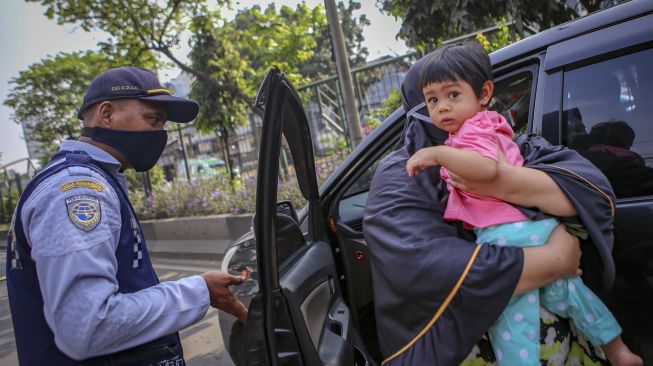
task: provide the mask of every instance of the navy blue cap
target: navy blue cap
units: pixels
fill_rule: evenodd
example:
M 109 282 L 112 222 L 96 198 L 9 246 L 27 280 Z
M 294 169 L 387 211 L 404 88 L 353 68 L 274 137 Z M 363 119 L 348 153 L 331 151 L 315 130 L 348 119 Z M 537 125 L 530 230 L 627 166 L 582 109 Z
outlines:
M 83 119 L 83 112 L 89 107 L 97 103 L 107 100 L 132 98 L 157 103 L 164 106 L 169 120 L 180 123 L 186 123 L 195 119 L 199 111 L 199 104 L 193 100 L 172 96 L 170 91 L 161 85 L 154 72 L 144 68 L 130 67 L 121 67 L 110 69 L 99 75 L 92 81 L 84 97 L 83 103 L 77 115 L 78 119 Z

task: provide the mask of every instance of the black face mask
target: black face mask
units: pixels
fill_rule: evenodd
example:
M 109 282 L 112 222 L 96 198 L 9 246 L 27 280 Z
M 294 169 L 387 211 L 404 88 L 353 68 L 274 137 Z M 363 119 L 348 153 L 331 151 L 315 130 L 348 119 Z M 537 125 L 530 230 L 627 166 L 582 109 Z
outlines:
M 139 172 L 143 172 L 152 169 L 160 157 L 167 143 L 167 131 L 163 130 L 147 131 L 131 131 L 115 130 L 98 127 L 83 127 L 81 135 L 88 137 L 95 141 L 105 144 L 118 150 L 127 160 L 134 169 Z

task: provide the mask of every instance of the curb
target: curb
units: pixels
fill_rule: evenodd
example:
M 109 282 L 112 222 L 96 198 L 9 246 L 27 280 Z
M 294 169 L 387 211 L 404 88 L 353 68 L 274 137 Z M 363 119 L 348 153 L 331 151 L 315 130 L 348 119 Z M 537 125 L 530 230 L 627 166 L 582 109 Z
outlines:
M 242 214 L 240 215 L 219 215 L 192 217 L 160 219 L 156 220 L 145 220 L 141 222 L 142 232 L 145 238 L 150 256 L 157 258 L 174 258 L 220 260 L 224 257 L 224 253 L 233 242 L 251 229 L 252 221 L 252 214 Z M 6 239 L 9 232 L 0 230 L 0 249 L 6 250 L 7 244 Z

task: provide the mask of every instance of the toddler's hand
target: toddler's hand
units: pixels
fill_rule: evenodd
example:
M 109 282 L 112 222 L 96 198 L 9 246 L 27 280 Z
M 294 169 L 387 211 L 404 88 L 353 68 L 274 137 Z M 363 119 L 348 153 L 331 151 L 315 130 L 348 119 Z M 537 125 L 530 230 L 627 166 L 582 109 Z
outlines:
M 406 167 L 408 175 L 412 177 L 419 175 L 422 171 L 431 166 L 438 165 L 437 158 L 437 146 L 433 146 L 435 147 L 424 148 L 416 152 L 413 156 L 408 159 Z

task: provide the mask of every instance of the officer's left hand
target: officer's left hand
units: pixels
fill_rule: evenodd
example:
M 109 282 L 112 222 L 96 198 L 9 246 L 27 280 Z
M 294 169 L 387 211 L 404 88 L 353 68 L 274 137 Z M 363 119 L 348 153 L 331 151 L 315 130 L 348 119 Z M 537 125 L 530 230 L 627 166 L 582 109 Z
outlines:
M 245 324 L 247 317 L 247 309 L 231 292 L 228 288 L 228 286 L 241 284 L 246 280 L 240 276 L 235 276 L 227 273 L 215 271 L 203 273 L 202 276 L 206 282 L 209 290 L 211 305 L 235 316 Z

